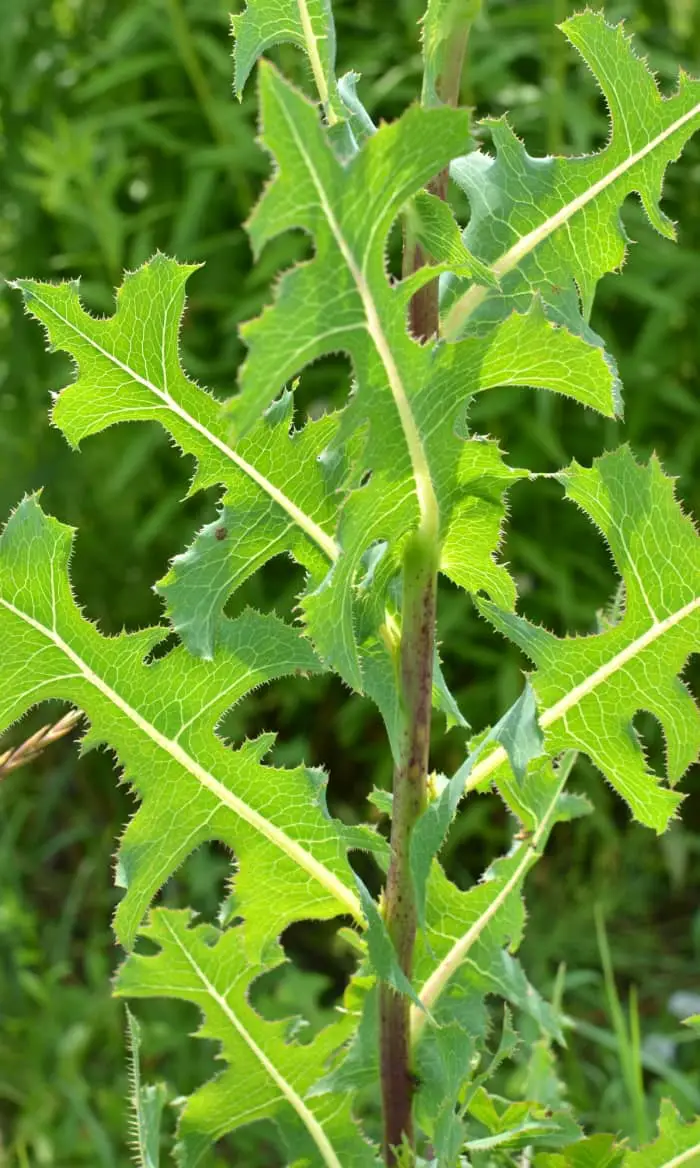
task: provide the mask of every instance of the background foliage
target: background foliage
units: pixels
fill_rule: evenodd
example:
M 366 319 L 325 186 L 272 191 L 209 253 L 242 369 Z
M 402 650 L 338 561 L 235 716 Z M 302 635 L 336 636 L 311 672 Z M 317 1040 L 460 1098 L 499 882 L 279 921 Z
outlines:
M 253 90 L 240 106 L 232 99 L 227 0 L 17 0 L 0 8 L 1 121 L 0 270 L 6 276 L 83 277 L 83 296 L 93 310 L 110 312 L 114 284 L 157 249 L 206 266 L 193 278 L 182 343 L 189 372 L 224 395 L 231 393 L 242 352 L 236 325 L 260 310 L 273 275 L 307 247 L 297 235 L 269 245 L 254 273 L 242 224 L 266 172 L 267 160 L 256 145 Z M 0 1164 L 126 1166 L 123 1007 L 109 998 L 109 978 L 118 958 L 108 923 L 117 897 L 109 878 L 114 838 L 132 810 L 105 754 L 81 760 L 66 742 L 0 787 Z M 696 971 L 700 953 L 700 807 L 697 776 L 687 778 L 682 820 L 661 840 L 628 822 L 626 810 L 597 776 L 580 766 L 573 783 L 594 801 L 595 815 L 558 829 L 529 886 L 530 923 L 522 960 L 540 991 L 561 993 L 573 1026 L 558 1066 L 570 1098 L 591 1130 L 614 1130 L 639 1140 L 650 1137 L 661 1097 L 670 1095 L 686 1117 L 700 1111 L 697 1043 L 677 1019 L 700 1009 Z M 213 511 L 213 494 L 182 502 L 191 470 L 154 425 L 116 429 L 89 439 L 77 456 L 47 421 L 48 391 L 67 380 L 65 356 L 45 353 L 37 326 L 22 316 L 18 298 L 0 298 L 0 511 L 4 516 L 24 492 L 43 484 L 45 508 L 80 529 L 72 575 L 78 595 L 105 633 L 158 620 L 160 605 L 150 586 Z M 623 428 L 555 397 L 510 390 L 487 394 L 472 413 L 475 427 L 499 437 L 514 464 L 551 471 L 574 455 L 584 462 L 627 437 L 642 457 L 656 448 L 690 509 L 700 510 L 700 347 L 695 320 L 700 302 L 700 143 L 693 141 L 666 184 L 665 210 L 680 223 L 679 248 L 653 234 L 636 202 L 624 212 L 632 247 L 624 279 L 602 282 L 593 323 L 617 356 L 626 390 L 627 420 Z M 478 114 L 507 110 L 531 153 L 586 151 L 601 145 L 606 119 L 590 79 L 553 26 L 577 7 L 562 0 L 491 2 L 472 35 L 463 98 Z M 350 821 L 365 816 L 370 786 L 389 783 L 389 760 L 377 715 L 329 679 L 275 684 L 247 701 L 227 730 L 243 734 L 278 725 L 277 759 L 326 765 L 333 811 Z M 560 633 L 590 629 L 592 614 L 609 601 L 614 577 L 606 552 L 586 523 L 546 479 L 512 493 L 512 526 L 505 551 L 518 576 L 524 613 Z M 340 66 L 362 72 L 362 98 L 375 117 L 392 117 L 420 92 L 417 22 L 423 0 L 335 0 Z M 515 698 L 523 663 L 456 593 L 444 596 L 439 620 L 445 671 L 475 729 Z M 277 1017 L 302 1007 L 312 1026 L 322 1024 L 353 963 L 352 952 L 331 927 L 295 927 L 285 940 L 295 964 L 259 987 L 258 1008 Z M 609 19 L 624 17 L 668 89 L 679 59 L 691 73 L 700 71 L 700 13 L 690 0 L 628 0 L 604 5 Z M 148 1005 L 144 1027 L 143 1078 L 164 1076 L 183 1093 L 200 1080 L 208 1051 L 185 1037 L 195 1012 Z M 466 887 L 508 842 L 512 828 L 498 799 L 474 797 L 452 831 L 445 857 L 457 882 Z M 165 900 L 215 914 L 229 868 L 226 855 L 213 848 L 197 852 L 164 891 Z M 291 562 L 278 559 L 235 602 L 271 602 L 281 615 L 290 613 L 300 581 Z M 347 366 L 327 359 L 305 374 L 298 401 L 311 412 L 347 391 Z M 261 1130 L 221 1146 L 219 1164 L 274 1165 Z M 463 737 L 453 729 L 434 758 L 449 773 L 462 761 Z M 307 85 L 303 57 L 291 49 L 278 52 L 286 73 Z M 539 1068 L 514 1061 L 503 1071 L 503 1091 Z M 653 723 L 639 725 L 654 759 L 661 749 Z M 635 1074 L 637 1026 L 644 1074 Z M 59 712 L 43 708 L 31 727 Z

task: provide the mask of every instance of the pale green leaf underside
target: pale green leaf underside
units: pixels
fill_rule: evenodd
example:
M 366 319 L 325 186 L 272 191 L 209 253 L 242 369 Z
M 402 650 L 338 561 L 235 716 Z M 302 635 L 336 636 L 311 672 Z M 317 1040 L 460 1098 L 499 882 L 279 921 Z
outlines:
M 26 499 L 10 518 L 0 541 L 0 663 L 5 678 L 0 705 L 0 725 L 7 726 L 28 708 L 49 697 L 64 698 L 85 711 L 90 721 L 89 743 L 105 742 L 113 749 L 142 802 L 121 842 L 118 876 L 127 889 L 117 912 L 116 929 L 121 942 L 129 947 L 150 901 L 171 873 L 201 843 L 214 838 L 229 846 L 237 861 L 236 891 L 252 948 L 260 947 L 294 919 L 347 912 L 362 920 L 345 854 L 350 837 L 326 812 L 322 777 L 302 767 L 285 771 L 261 764 L 272 740 L 268 736 L 229 749 L 213 731 L 222 714 L 258 685 L 289 672 L 316 670 L 319 665 L 308 642 L 276 618 L 249 612 L 229 623 L 212 662 L 197 660 L 181 647 L 146 665 L 144 656 L 164 635 L 163 627 L 106 638 L 79 613 L 67 579 L 72 531 L 43 514 L 35 497 Z M 373 846 L 373 837 L 362 828 L 350 832 L 357 846 Z
M 332 1168 L 369 1168 L 377 1162 L 372 1148 L 364 1141 L 351 1116 L 349 1101 L 329 1096 L 308 1097 L 309 1088 L 322 1076 L 332 1054 L 348 1037 L 350 1023 L 347 1018 L 325 1028 L 310 1044 L 287 1040 L 288 1023 L 264 1021 L 248 1000 L 251 982 L 281 962 L 280 950 L 266 963 L 249 960 L 245 924 L 220 934 L 209 925 L 195 923 L 191 912 L 155 909 L 142 933 L 159 947 L 155 956 L 131 955 L 119 971 L 115 992 L 130 997 L 174 997 L 193 1002 L 201 1010 L 204 1020 L 198 1036 L 219 1041 L 227 1069 L 190 1096 L 179 1120 L 179 1156 L 189 1165 L 197 1164 L 213 1142 L 240 1127 L 265 1118 L 273 1120 L 281 1132 L 291 1162 L 302 1162 Z
M 606 99 L 611 119 L 611 139 L 599 154 L 573 158 L 531 158 L 504 118 L 486 121 L 496 148 L 495 159 L 479 151 L 455 161 L 450 173 L 470 198 L 471 218 L 463 239 L 469 251 L 488 264 L 500 281 L 500 290 L 473 287 L 465 291 L 464 281 L 454 282 L 444 297 L 446 336 L 458 336 L 465 328 L 483 330 L 515 308 L 523 312 L 536 291 L 542 297 L 550 317 L 592 338 L 587 322 L 598 279 L 622 265 L 626 243 L 619 213 L 626 196 L 637 191 L 651 223 L 661 233 L 673 239 L 674 227 L 659 208 L 665 171 L 700 124 L 700 83 L 681 72 L 677 94 L 662 99 L 654 76 L 634 52 L 622 26 L 608 27 L 602 13 L 585 11 L 564 22 L 561 27 L 594 74 Z
M 673 485 L 653 458 L 647 466 L 638 465 L 626 447 L 597 459 L 589 470 L 574 464 L 560 475 L 568 498 L 578 504 L 600 529 L 607 542 L 625 586 L 625 610 L 618 623 L 597 634 L 562 639 L 485 600 L 478 600 L 480 610 L 501 632 L 516 642 L 537 666 L 531 677 L 548 752 L 552 755 L 573 748 L 585 752 L 625 800 L 639 821 L 662 832 L 682 798 L 661 784 L 648 767 L 632 722 L 639 711 L 648 711 L 661 723 L 666 743 L 666 771 L 671 785 L 679 780 L 700 751 L 700 713 L 679 676 L 700 642 L 700 552 L 697 534 L 674 498 Z M 522 795 L 501 770 L 496 779 L 506 800 L 527 823 L 531 819 Z

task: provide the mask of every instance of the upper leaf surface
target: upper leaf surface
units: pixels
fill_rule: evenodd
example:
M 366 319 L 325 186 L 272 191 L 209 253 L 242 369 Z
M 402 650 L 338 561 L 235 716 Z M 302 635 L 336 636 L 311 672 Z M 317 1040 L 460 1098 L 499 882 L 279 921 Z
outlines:
M 228 490 L 221 519 L 203 531 L 190 552 L 177 562 L 163 586 L 173 623 L 191 649 L 206 656 L 214 650 L 217 622 L 227 598 L 250 572 L 277 552 L 290 551 L 311 573 L 303 611 L 321 655 L 356 689 L 364 686 L 353 613 L 353 590 L 363 557 L 373 543 L 386 542 L 395 574 L 400 541 L 418 520 L 421 506 L 432 499 L 439 511 L 446 572 L 466 588 L 483 589 L 500 604 L 512 605 L 515 591 L 505 570 L 494 563 L 503 515 L 502 492 L 520 473 L 501 466 L 493 451 L 468 449 L 455 430 L 467 397 L 497 384 L 544 385 L 611 413 L 615 407 L 615 379 L 599 351 L 546 321 L 536 304 L 528 315 L 508 317 L 488 338 L 476 338 L 432 352 L 405 335 L 406 289 L 389 285 L 384 269 L 384 239 L 399 208 L 456 150 L 466 131 L 466 116 L 451 110 L 411 110 L 397 123 L 375 133 L 346 167 L 335 158 L 313 107 L 267 67 L 262 70 L 265 139 L 281 166 L 250 223 L 257 244 L 289 226 L 304 225 L 315 237 L 316 258 L 283 277 L 275 304 L 245 328 L 251 351 L 243 371 L 241 394 L 226 408 L 189 381 L 179 366 L 178 326 L 184 306 L 184 284 L 191 270 L 159 256 L 124 281 L 113 318 L 97 320 L 82 309 L 75 286 L 20 281 L 30 312 L 43 321 L 55 346 L 67 349 L 76 359 L 79 378 L 59 395 L 53 417 L 74 443 L 116 421 L 158 419 L 200 464 L 195 485 L 225 484 Z M 341 417 L 323 419 L 299 435 L 288 435 L 283 405 L 262 416 L 274 396 L 310 359 L 342 346 L 352 357 L 359 390 Z M 368 439 L 353 473 L 372 472 L 370 484 L 350 494 L 338 524 L 345 483 L 336 452 L 325 457 L 329 443 L 346 444 L 360 428 Z M 487 498 L 480 482 L 482 454 L 490 466 Z M 248 431 L 235 442 L 231 422 Z M 471 548 L 468 564 L 461 549 Z
M 622 1163 L 624 1168 L 679 1168 L 683 1165 L 692 1166 L 700 1161 L 700 1118 L 688 1124 L 683 1122 L 672 1102 L 668 1100 L 663 1100 L 660 1108 L 658 1137 L 653 1143 L 635 1151 L 627 1150 Z
M 255 686 L 289 672 L 319 668 L 309 643 L 275 617 L 248 612 L 228 624 L 212 662 L 195 659 L 182 646 L 150 664 L 143 664 L 147 653 L 163 636 L 163 627 L 106 639 L 80 613 L 71 594 L 68 572 L 72 530 L 43 514 L 35 498 L 27 498 L 10 518 L 0 541 L 0 659 L 5 679 L 0 705 L 0 724 L 6 726 L 35 703 L 50 697 L 67 699 L 85 711 L 91 723 L 88 743 L 106 742 L 116 753 L 142 803 L 122 839 L 118 873 L 127 890 L 118 910 L 116 925 L 121 942 L 129 946 L 151 898 L 190 852 L 205 840 L 218 839 L 234 852 L 240 870 L 235 884 L 241 912 L 248 922 L 246 935 L 254 951 L 299 916 L 330 916 L 347 911 L 362 920 L 344 851 L 351 838 L 326 812 L 322 777 L 304 768 L 285 770 L 264 766 L 260 760 L 271 744 L 269 736 L 229 749 L 213 731 L 220 717 Z M 348 829 L 357 846 L 372 846 L 372 835 L 362 829 Z
M 321 1077 L 332 1054 L 347 1038 L 351 1021 L 345 1018 L 325 1028 L 310 1044 L 287 1040 L 288 1022 L 269 1022 L 260 1016 L 248 1000 L 251 982 L 280 963 L 279 950 L 271 961 L 251 961 L 247 955 L 243 927 L 234 927 L 221 934 L 207 924 L 195 924 L 189 912 L 156 909 L 142 934 L 159 947 L 154 956 L 131 955 L 119 971 L 116 992 L 131 997 L 172 997 L 193 1002 L 201 1010 L 204 1020 L 198 1036 L 218 1041 L 228 1068 L 189 1097 L 179 1119 L 179 1155 L 188 1166 L 196 1164 L 216 1140 L 242 1126 L 265 1118 L 274 1120 L 284 1138 L 290 1162 L 322 1165 L 326 1168 L 368 1168 L 376 1163 L 374 1152 L 362 1138 L 352 1118 L 347 1097 L 343 1100 L 326 1095 L 307 1098 L 310 1086 Z
M 403 312 L 391 289 L 384 269 L 384 249 L 388 232 L 402 205 L 454 156 L 466 139 L 468 120 L 464 110 L 410 108 L 397 122 L 381 127 L 349 163 L 342 165 L 333 153 L 314 107 L 264 61 L 259 72 L 263 143 L 272 154 L 278 167 L 247 225 L 256 253 L 270 239 L 288 229 L 302 227 L 315 239 L 315 259 L 283 276 L 274 306 L 242 328 L 250 352 L 241 375 L 241 393 L 232 408 L 237 427 L 245 430 L 288 381 L 312 360 L 341 348 L 352 356 L 361 395 L 391 393 L 410 445 L 412 436 L 404 399 L 423 369 L 427 355 L 405 335 Z
M 255 63 L 266 50 L 274 45 L 286 42 L 295 44 L 306 53 L 310 61 L 321 100 L 326 107 L 337 104 L 337 85 L 335 77 L 335 34 L 330 0 L 249 0 L 242 14 L 232 16 L 231 20 L 234 37 L 234 89 L 239 98 Z
M 307 424 L 302 431 L 290 432 L 292 397 L 287 393 L 267 411 L 263 419 L 236 446 L 241 456 L 289 499 L 313 523 L 329 535 L 323 547 L 306 533 L 295 517 L 250 476 L 240 474 L 223 499 L 217 518 L 198 532 L 191 547 L 173 559 L 168 575 L 158 584 L 158 591 L 165 599 L 167 612 L 174 627 L 190 650 L 201 656 L 212 656 L 227 600 L 243 582 L 277 554 L 289 553 L 308 571 L 307 588 L 319 585 L 337 554 L 331 534 L 336 521 L 343 483 L 347 468 L 341 452 L 333 454 L 326 449 L 337 431 L 337 415 L 330 414 Z M 196 485 L 205 486 L 205 473 L 200 469 Z
M 586 10 L 564 22 L 561 28 L 591 69 L 604 93 L 612 121 L 609 143 L 596 155 L 571 158 L 531 158 L 504 118 L 486 121 L 496 148 L 495 159 L 478 151 L 454 162 L 450 173 L 469 196 L 472 214 L 464 238 L 466 246 L 500 278 L 500 291 L 475 287 L 465 292 L 464 282 L 454 282 L 445 299 L 445 335 L 456 336 L 465 329 L 483 329 L 515 307 L 522 311 L 538 290 L 551 317 L 593 337 L 586 325 L 598 279 L 622 264 L 626 241 L 618 213 L 627 195 L 637 191 L 652 225 L 663 234 L 673 238 L 674 227 L 659 208 L 665 167 L 679 156 L 685 141 L 700 127 L 700 82 L 680 73 L 678 93 L 664 99 L 647 64 L 636 56 L 622 26 L 608 27 L 602 14 Z
M 183 451 L 197 458 L 198 468 L 192 489 L 219 484 L 226 486 L 223 517 L 202 533 L 193 550 L 177 561 L 162 587 L 174 625 L 190 649 L 207 657 L 213 652 L 217 619 L 229 595 L 266 560 L 285 550 L 295 556 L 317 580 L 339 553 L 334 538 L 342 475 L 337 458 L 329 462 L 321 457 L 337 426 L 332 416 L 290 436 L 290 399 L 285 398 L 236 445 L 225 406 L 186 377 L 179 359 L 179 328 L 185 308 L 185 283 L 195 269 L 160 255 L 127 277 L 117 293 L 117 310 L 111 318 L 97 319 L 82 308 L 76 283 L 51 284 L 19 280 L 29 312 L 45 326 L 52 347 L 69 352 L 76 363 L 78 377 L 57 396 L 51 417 L 73 445 L 115 423 L 140 420 L 160 422 Z
M 679 677 L 689 656 L 700 644 L 700 548 L 692 522 L 684 515 L 674 497 L 672 481 L 664 475 L 655 457 L 647 466 L 638 465 L 626 447 L 597 459 L 589 470 L 574 464 L 560 475 L 568 496 L 587 513 L 605 536 L 625 586 L 625 612 L 618 623 L 598 634 L 562 639 L 485 600 L 478 600 L 479 609 L 498 629 L 517 643 L 537 667 L 532 679 L 547 751 L 552 755 L 572 747 L 586 753 L 626 801 L 639 821 L 662 832 L 681 800 L 649 770 L 633 726 L 633 719 L 641 709 L 652 713 L 662 725 L 666 741 L 668 780 L 675 784 L 700 750 L 700 714 Z M 507 780 L 500 786 L 506 800 L 522 814 L 523 798 Z

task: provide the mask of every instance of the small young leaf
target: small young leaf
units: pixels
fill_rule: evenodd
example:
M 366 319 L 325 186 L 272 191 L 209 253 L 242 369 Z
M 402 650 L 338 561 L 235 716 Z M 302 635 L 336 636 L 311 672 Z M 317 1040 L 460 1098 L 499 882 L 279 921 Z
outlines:
M 620 1147 L 613 1135 L 597 1134 L 578 1141 L 557 1152 L 540 1152 L 535 1159 L 536 1168 L 619 1168 L 623 1161 L 624 1149 Z
M 494 287 L 498 282 L 488 267 L 469 253 L 462 240 L 461 234 L 452 212 L 446 201 L 426 191 L 422 191 L 415 195 L 405 213 L 411 232 L 435 262 L 447 270 Z
M 401 968 L 394 946 L 380 911 L 375 901 L 360 878 L 356 876 L 356 881 L 360 895 L 360 899 L 367 923 L 366 936 L 367 948 L 372 967 L 380 981 L 387 983 L 399 994 L 407 996 L 419 1009 L 423 1009 L 422 1005 L 406 975 Z
M 500 1149 L 505 1152 L 528 1148 L 534 1150 L 540 1147 L 558 1147 L 581 1135 L 581 1130 L 566 1110 L 555 1111 L 535 1101 L 513 1103 L 507 1099 L 488 1094 L 484 1088 L 480 1086 L 468 1106 L 469 1122 L 465 1150 L 474 1155 Z
M 518 781 L 524 784 L 527 768 L 530 762 L 542 753 L 543 737 L 537 722 L 537 711 L 533 690 L 527 682 L 520 696 L 494 729 L 493 736 L 505 749 L 512 769 Z
M 379 1078 L 379 1051 L 377 1041 L 379 1022 L 379 986 L 373 977 L 361 972 L 354 976 L 346 989 L 343 1001 L 343 1010 L 356 1018 L 357 1023 L 354 1035 L 340 1062 L 310 1089 L 309 1097 L 327 1092 L 337 1092 L 341 1094 L 366 1088 L 376 1088 Z
M 140 1075 L 140 1060 L 141 1034 L 139 1024 L 127 1006 L 126 1011 L 129 1051 L 130 1087 L 130 1102 L 132 1113 L 130 1117 L 131 1133 L 135 1162 L 139 1168 L 159 1168 L 160 1160 L 161 1115 L 167 1099 L 167 1091 L 164 1084 L 142 1085 Z
M 345 115 L 357 146 L 361 146 L 365 139 L 374 134 L 377 128 L 359 97 L 356 89 L 361 75 L 351 70 L 340 78 L 338 84 L 338 90 L 343 102 Z

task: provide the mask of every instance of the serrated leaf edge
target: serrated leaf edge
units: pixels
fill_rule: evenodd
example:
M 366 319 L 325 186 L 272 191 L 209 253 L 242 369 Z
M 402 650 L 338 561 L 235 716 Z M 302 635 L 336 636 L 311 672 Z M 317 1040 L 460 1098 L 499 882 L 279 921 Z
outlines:
M 14 280 L 9 285 L 24 293 L 28 309 L 31 299 L 37 300 L 44 308 L 109 361 L 163 402 L 169 410 L 214 446 L 265 491 L 320 548 L 333 563 L 340 555 L 340 549 L 334 540 L 290 499 L 252 465 L 220 438 L 195 419 L 174 400 L 165 387 L 161 389 L 148 379 L 142 376 L 80 329 L 48 302 L 26 280 Z M 166 313 L 163 321 L 168 321 Z
M 661 621 L 655 621 L 647 631 L 632 642 L 552 706 L 545 710 L 540 717 L 539 726 L 544 730 L 563 717 L 579 702 L 651 644 L 693 613 L 700 605 L 700 597 L 697 597 Z M 504 747 L 498 747 L 481 762 L 475 766 L 465 784 L 465 793 L 474 789 L 508 759 Z
M 639 150 L 629 156 L 581 194 L 519 240 L 491 265 L 490 272 L 497 282 L 511 271 L 544 240 L 567 222 L 580 210 L 651 153 L 661 144 L 689 122 L 700 115 L 700 101 Z M 488 293 L 488 288 L 475 282 L 450 308 L 443 321 L 442 332 L 446 341 L 456 341 L 466 321 L 483 301 Z
M 321 208 L 340 252 L 356 285 L 365 314 L 366 327 L 385 370 L 404 434 L 411 461 L 421 516 L 428 530 L 437 530 L 438 506 L 429 466 L 418 426 L 412 412 L 408 396 L 390 345 L 384 333 L 378 311 L 364 272 L 374 237 L 372 232 L 359 266 L 337 220 L 320 176 L 291 116 L 280 100 L 278 106 L 316 190 Z M 263 62 L 263 77 L 267 71 L 271 76 L 276 72 L 271 65 Z
M 0 604 L 50 641 L 78 668 L 79 674 L 127 717 L 133 724 L 215 796 L 224 805 L 286 855 L 318 883 L 343 906 L 343 912 L 349 912 L 357 922 L 363 923 L 364 919 L 359 901 L 353 892 L 345 886 L 339 878 L 284 832 L 236 796 L 186 752 L 177 742 L 168 738 L 130 706 L 123 698 L 105 682 L 71 649 L 54 628 L 50 629 L 0 596 Z
M 225 997 L 219 993 L 171 927 L 166 915 L 162 915 L 161 920 L 174 942 L 180 950 L 207 993 L 215 1002 L 239 1036 L 244 1042 L 299 1117 L 316 1145 L 327 1168 L 343 1168 L 343 1167 L 322 1127 L 299 1095 L 266 1055 L 229 1005 Z
M 432 1008 L 454 974 L 492 919 L 524 877 L 551 825 L 551 820 L 571 769 L 570 765 L 560 767 L 559 781 L 538 826 L 532 836 L 521 844 L 522 857 L 511 875 L 486 909 L 453 946 L 420 989 L 419 997 L 424 1009 L 411 1008 L 411 1041 L 415 1045 L 419 1040 Z M 507 753 L 501 748 L 505 759 Z

